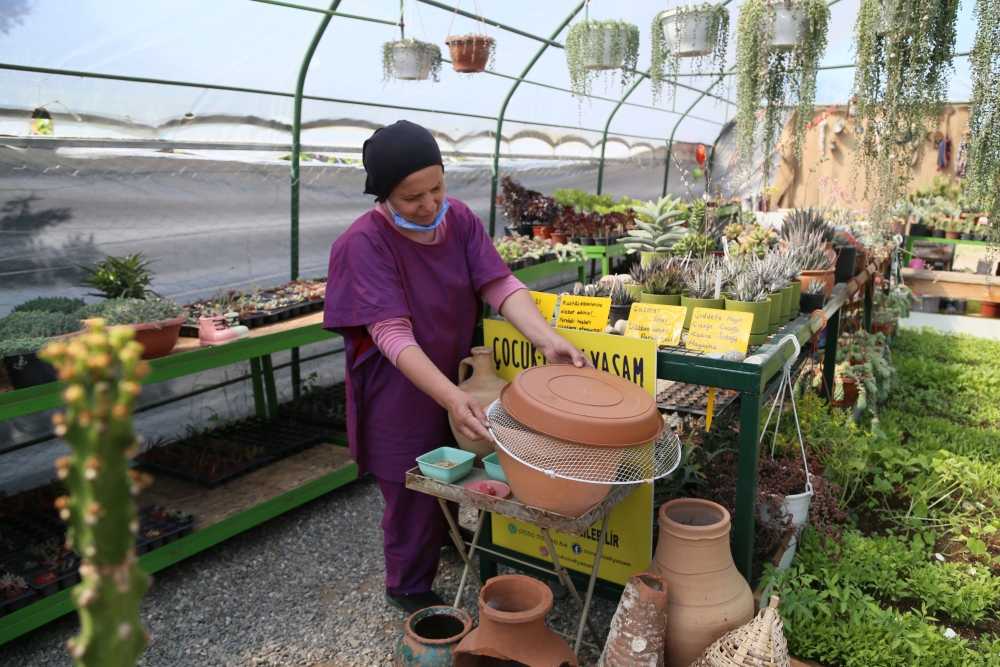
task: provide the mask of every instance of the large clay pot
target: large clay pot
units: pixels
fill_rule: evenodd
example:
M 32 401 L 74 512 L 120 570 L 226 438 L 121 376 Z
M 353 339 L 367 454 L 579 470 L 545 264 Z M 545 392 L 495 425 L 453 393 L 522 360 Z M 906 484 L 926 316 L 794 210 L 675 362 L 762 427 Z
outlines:
M 456 667 L 470 667 L 479 663 L 478 657 L 512 661 L 531 667 L 559 667 L 563 664 L 578 667 L 578 662 L 572 650 L 561 637 L 545 625 L 545 616 L 553 605 L 552 591 L 541 581 L 522 575 L 504 575 L 489 579 L 481 590 L 478 603 L 480 612 L 479 626 L 465 637 L 453 650 Z
M 444 41 L 449 48 L 454 70 L 460 73 L 473 73 L 482 72 L 486 69 L 495 41 L 490 37 L 482 35 L 450 36 Z
M 651 571 L 661 576 L 669 587 L 668 620 L 665 638 L 665 667 L 688 667 L 704 650 L 725 633 L 750 621 L 754 614 L 753 595 L 747 583 L 736 569 L 729 547 L 730 516 L 727 510 L 718 504 L 699 499 L 683 498 L 664 503 L 658 515 L 660 535 Z
M 434 606 L 416 612 L 410 616 L 405 625 L 405 632 L 397 642 L 394 655 L 394 667 L 451 667 L 455 664 L 451 649 L 472 630 L 472 619 L 464 610 L 446 606 Z
M 647 573 L 632 574 L 629 579 L 612 622 L 604 650 L 598 663 L 598 667 L 632 667 L 636 665 L 658 666 L 663 664 L 664 637 L 667 624 L 666 610 L 668 598 L 668 587 L 661 577 Z
M 493 351 L 491 347 L 482 346 L 471 349 L 472 356 L 461 361 L 459 365 L 458 387 L 478 400 L 484 410 L 498 398 L 502 389 L 507 383 L 493 372 Z M 453 434 L 460 448 L 476 454 L 475 467 L 483 468 L 482 458 L 494 452 L 488 440 L 470 441 L 455 428 L 449 413 L 449 422 Z
M 158 322 L 141 324 L 132 326 L 136 331 L 135 340 L 144 346 L 142 357 L 143 360 L 159 358 L 169 354 L 178 341 L 182 324 L 188 320 L 184 316 L 169 320 Z

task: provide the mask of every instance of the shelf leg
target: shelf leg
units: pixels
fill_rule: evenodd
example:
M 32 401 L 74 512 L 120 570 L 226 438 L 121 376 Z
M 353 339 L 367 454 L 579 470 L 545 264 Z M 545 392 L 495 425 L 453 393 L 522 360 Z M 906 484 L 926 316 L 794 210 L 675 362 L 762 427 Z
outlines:
M 261 369 L 261 361 L 259 357 L 250 358 L 252 387 L 256 414 L 258 418 L 267 419 L 267 412 L 264 394 L 262 370 Z
M 277 419 L 279 414 L 279 410 L 274 375 L 272 359 L 270 354 L 260 357 L 263 369 L 263 377 L 267 402 L 267 414 L 269 419 Z
M 567 588 L 574 600 L 581 614 L 581 621 L 585 622 L 598 645 L 602 643 L 600 637 L 595 628 L 591 620 L 587 615 L 588 611 L 583 602 L 568 573 L 562 565 L 556 552 L 548 528 L 540 527 L 555 570 L 555 573 L 561 584 Z M 578 655 L 579 648 L 574 653 Z M 595 561 L 595 568 L 599 563 Z
M 300 385 L 301 381 L 300 364 L 300 348 L 296 347 L 291 349 L 291 371 L 292 393 L 293 399 L 298 399 L 300 396 Z
M 874 283 L 874 275 L 864 287 L 864 309 L 863 314 L 865 331 L 870 332 L 871 330 L 873 314 L 873 293 L 875 288 Z
M 586 279 L 586 266 L 587 262 L 584 261 L 583 265 L 578 268 L 578 279 L 581 284 L 586 284 L 587 280 Z
M 605 254 L 602 258 L 602 277 L 610 275 L 610 265 L 611 261 L 609 257 Z
M 841 309 L 839 309 L 829 317 L 827 321 L 823 371 L 825 388 L 823 388 L 823 393 L 829 402 L 832 398 L 831 393 L 833 392 L 837 352 L 839 335 L 839 324 Z
M 492 578 L 498 576 L 498 564 L 492 557 L 492 555 L 484 551 L 480 553 L 479 560 L 481 580 L 485 582 Z M 482 534 L 480 538 L 480 544 L 487 549 L 494 549 L 492 537 L 492 521 L 493 515 L 487 512 L 481 519 L 482 525 Z
M 751 579 L 755 522 L 757 507 L 757 475 L 759 452 L 759 436 L 761 403 L 761 394 L 741 394 L 741 410 L 736 499 L 736 514 L 734 520 L 733 556 L 737 568 L 749 583 Z

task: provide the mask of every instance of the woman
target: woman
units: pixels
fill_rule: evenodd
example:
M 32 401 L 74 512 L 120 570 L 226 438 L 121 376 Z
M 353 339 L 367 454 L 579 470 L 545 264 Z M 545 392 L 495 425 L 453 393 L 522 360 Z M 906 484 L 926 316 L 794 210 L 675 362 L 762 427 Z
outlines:
M 436 498 L 405 488 L 405 472 L 415 466 L 415 457 L 442 446 L 456 446 L 448 424 L 449 413 L 456 427 L 470 440 L 492 439 L 487 430 L 489 423 L 477 400 L 456 387 L 458 364 L 470 351 L 475 326 L 480 319 L 482 297 L 534 344 L 550 363 L 589 365 L 584 355 L 551 329 L 542 317 L 525 286 L 515 278 L 496 251 L 481 221 L 460 201 L 446 198 L 442 158 L 436 142 L 427 129 L 404 120 L 376 131 L 363 145 L 363 161 L 367 174 L 365 193 L 376 196 L 375 209 L 356 220 L 331 248 L 323 328 L 340 333 L 345 339 L 347 374 L 347 422 L 351 453 L 361 471 L 375 475 L 386 503 L 383 519 L 387 601 L 409 613 L 444 602 L 430 589 L 438 568 L 439 552 L 447 536 L 448 525 Z

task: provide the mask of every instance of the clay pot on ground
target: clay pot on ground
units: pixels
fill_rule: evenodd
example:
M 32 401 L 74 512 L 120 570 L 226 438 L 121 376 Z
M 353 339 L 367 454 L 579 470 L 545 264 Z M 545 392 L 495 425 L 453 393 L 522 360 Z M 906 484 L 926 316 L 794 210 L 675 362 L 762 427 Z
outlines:
M 563 665 L 578 667 L 578 662 L 569 645 L 557 634 L 545 625 L 545 617 L 552 607 L 553 597 L 551 590 L 541 581 L 522 575 L 504 575 L 489 579 L 481 590 L 478 603 L 480 613 L 479 626 L 465 637 L 453 650 L 456 667 L 471 667 L 477 664 L 479 657 L 513 661 L 529 667 L 559 667 Z
M 145 360 L 159 358 L 169 354 L 178 341 L 182 324 L 187 321 L 185 317 L 178 317 L 167 321 L 132 325 L 136 332 L 135 340 L 144 346 L 142 357 Z
M 494 45 L 493 38 L 483 35 L 472 35 L 454 36 L 448 37 L 445 42 L 449 49 L 454 71 L 461 73 L 476 73 L 485 71 Z
M 753 595 L 747 583 L 736 569 L 729 547 L 730 515 L 724 507 L 706 500 L 686 498 L 664 503 L 658 515 L 660 534 L 653 563 L 649 571 L 660 575 L 669 586 L 668 621 L 665 638 L 665 667 L 689 667 L 705 649 L 727 632 L 750 621 L 754 614 Z
M 472 618 L 464 611 L 450 606 L 434 606 L 416 612 L 409 617 L 405 625 L 405 631 L 396 644 L 393 663 L 395 667 L 450 667 L 455 664 L 451 649 L 472 630 Z
M 630 576 L 611 624 L 604 650 L 598 663 L 598 667 L 632 667 L 636 665 L 662 665 L 667 618 L 668 587 L 661 577 L 647 573 L 640 573 Z
M 478 400 L 484 410 L 499 398 L 502 388 L 508 383 L 495 375 L 493 368 L 493 348 L 485 346 L 471 348 L 472 356 L 461 361 L 459 365 L 458 380 L 458 387 Z M 488 440 L 471 441 L 456 429 L 449 413 L 449 422 L 453 434 L 460 448 L 476 454 L 475 466 L 483 468 L 482 458 L 493 453 L 493 447 Z

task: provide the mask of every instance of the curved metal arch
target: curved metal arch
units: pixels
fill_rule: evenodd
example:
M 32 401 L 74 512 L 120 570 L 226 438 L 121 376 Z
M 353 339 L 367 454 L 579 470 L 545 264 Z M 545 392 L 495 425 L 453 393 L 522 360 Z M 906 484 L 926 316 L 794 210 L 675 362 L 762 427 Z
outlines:
M 490 207 L 489 232 L 491 238 L 495 233 L 496 210 L 496 202 L 499 174 L 499 159 L 502 136 L 502 129 L 504 117 L 507 107 L 514 93 L 519 86 L 521 81 L 530 71 L 538 60 L 549 46 L 548 42 L 543 44 L 526 66 L 507 94 L 501 106 L 497 119 L 497 127 L 493 159 Z M 552 34 L 550 40 L 554 40 L 585 5 L 588 0 L 580 0 L 570 14 L 563 20 Z

